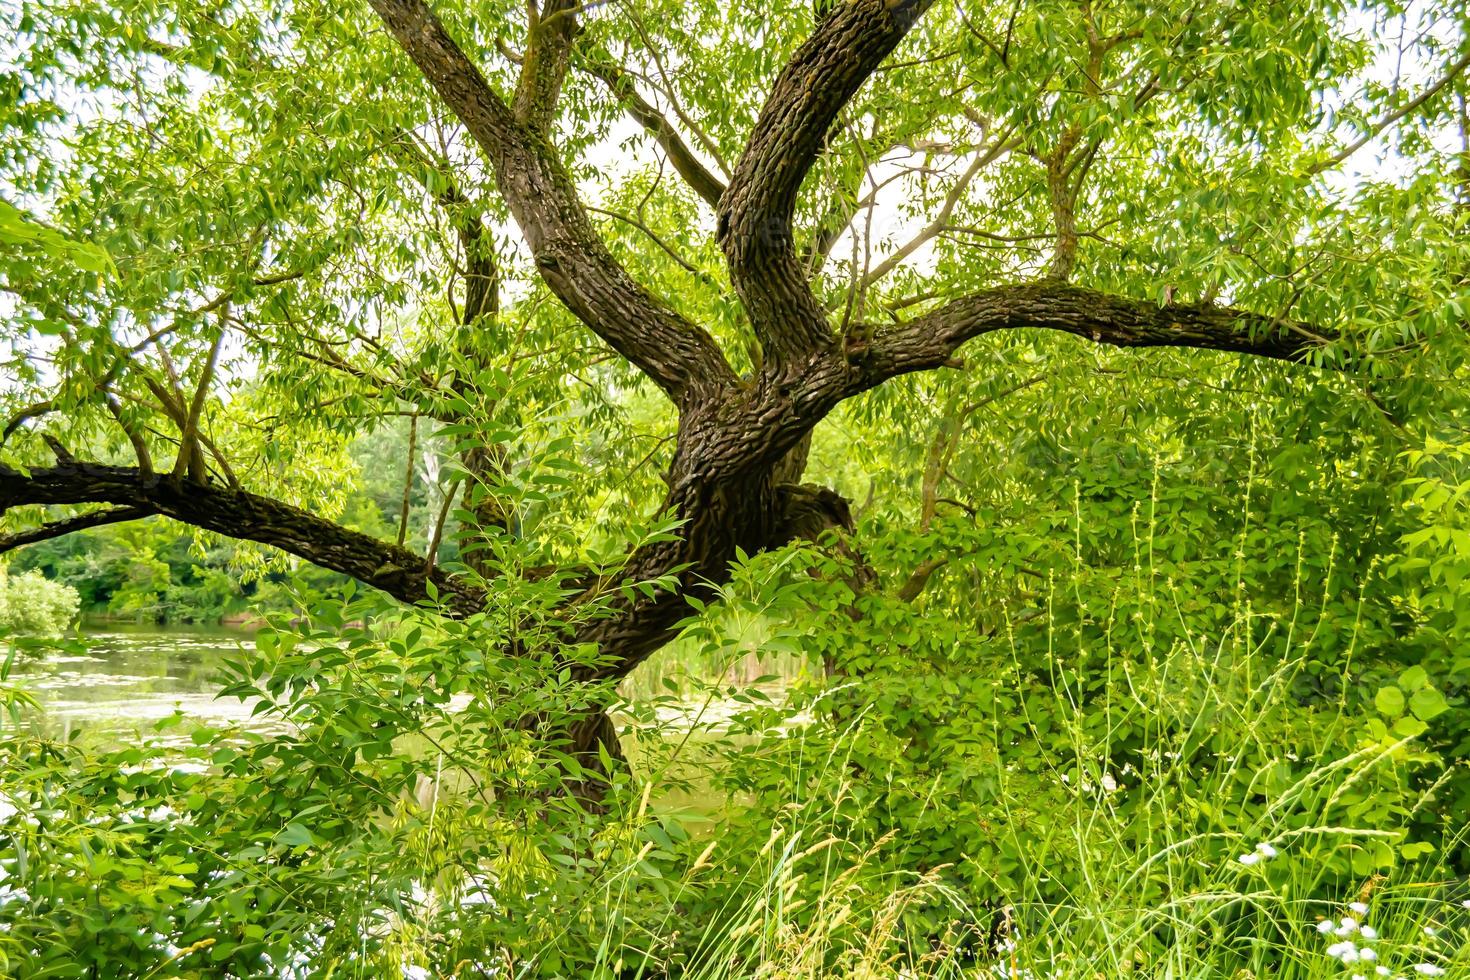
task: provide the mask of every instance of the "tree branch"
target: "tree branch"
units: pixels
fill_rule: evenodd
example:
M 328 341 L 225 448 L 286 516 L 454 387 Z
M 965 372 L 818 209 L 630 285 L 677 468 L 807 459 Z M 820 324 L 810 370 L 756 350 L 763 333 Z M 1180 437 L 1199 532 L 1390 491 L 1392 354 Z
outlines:
M 1446 68 L 1444 74 L 1417 96 L 1400 108 L 1385 115 L 1373 123 L 1361 137 L 1330 157 L 1312 164 L 1306 172 L 1311 176 L 1341 164 L 1383 132 L 1430 100 L 1470 66 L 1470 52 Z
M 979 172 L 1014 147 L 1014 143 L 1004 139 L 981 152 L 977 152 L 975 158 L 950 189 L 935 216 L 926 226 L 865 275 L 862 282 L 864 288 L 870 287 L 889 274 L 920 248 L 945 230 L 954 211 L 965 192 Z
M 717 208 L 726 186 L 694 154 L 669 121 L 638 92 L 627 72 L 617 65 L 597 63 L 588 66 L 587 71 L 602 81 L 631 117 L 647 131 L 664 151 L 675 170 L 696 193 L 713 208 Z
M 369 0 L 384 24 L 489 158 L 496 173 L 498 186 L 529 245 L 541 277 L 570 311 L 681 404 L 694 388 L 735 385 L 736 378 L 716 343 L 705 331 L 685 320 L 628 275 L 602 243 L 578 197 L 574 181 L 542 133 L 533 128 L 544 93 L 518 101 L 528 109 L 524 122 L 500 99 L 423 0 Z M 558 31 L 573 18 L 557 17 Z
M 1295 362 L 1332 339 L 1326 332 L 1295 322 L 1225 307 L 1167 305 L 1111 295 L 1050 280 L 1034 283 L 998 287 L 955 300 L 894 328 L 878 329 L 867 340 L 856 330 L 847 352 L 850 368 L 847 395 L 866 390 L 896 375 L 946 366 L 962 343 L 982 334 L 1005 329 L 1049 329 L 1120 347 L 1178 347 L 1231 351 Z
M 73 462 L 23 473 L 0 464 L 0 515 L 16 506 L 106 504 L 142 514 L 157 514 L 230 537 L 274 546 L 321 567 L 347 575 L 411 604 L 431 599 L 431 585 L 452 615 L 469 615 L 484 606 L 484 593 L 440 571 L 426 572 L 421 558 L 412 552 L 339 525 L 300 508 L 246 491 L 187 481 L 178 482 L 133 468 L 86 462 Z M 19 534 L 40 534 L 40 529 Z M 117 510 L 101 513 L 116 516 Z
M 142 507 L 122 507 L 92 512 L 43 524 L 35 528 L 0 536 L 0 555 L 21 546 L 47 540 L 89 528 L 125 522 L 149 516 L 153 511 Z
M 832 335 L 823 310 L 813 294 L 794 247 L 792 223 L 797 194 L 840 110 L 903 38 L 933 0 L 851 0 L 835 7 L 780 73 L 753 128 L 749 141 L 720 203 L 717 234 L 728 261 L 732 281 L 747 310 L 769 365 L 798 360 L 831 345 Z

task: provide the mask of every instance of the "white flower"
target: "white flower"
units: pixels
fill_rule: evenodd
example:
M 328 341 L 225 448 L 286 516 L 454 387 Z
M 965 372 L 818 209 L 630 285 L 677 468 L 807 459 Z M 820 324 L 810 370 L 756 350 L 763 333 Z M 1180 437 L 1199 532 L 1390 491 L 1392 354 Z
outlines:
M 1444 975 L 1445 970 L 1437 965 L 1429 963 L 1421 963 L 1413 965 L 1413 970 L 1420 975 L 1437 977 Z
M 1363 925 L 1360 930 L 1361 936 L 1367 940 L 1373 940 L 1378 938 L 1376 931 L 1371 925 Z
M 1387 966 L 1379 965 L 1375 968 L 1375 972 L 1378 976 L 1385 977 L 1390 975 L 1391 971 Z
M 1345 917 L 1336 931 L 1337 936 L 1347 936 L 1358 930 L 1359 924 L 1356 920 L 1350 917 Z
M 1253 865 L 1257 863 L 1261 860 L 1261 856 L 1256 853 L 1241 854 L 1238 859 L 1241 864 L 1246 865 Z
M 1376 959 L 1376 951 L 1371 948 L 1363 948 L 1360 952 L 1360 958 L 1365 961 L 1371 961 Z
M 1274 858 L 1278 853 L 1277 849 L 1269 843 L 1263 842 L 1256 845 L 1255 850 L 1262 858 L 1267 859 Z
M 1347 965 L 1358 961 L 1360 957 L 1359 951 L 1354 943 L 1350 941 L 1342 941 L 1327 948 L 1327 955 L 1337 959 Z
M 1369 907 L 1366 903 L 1360 902 L 1353 902 L 1348 905 L 1350 910 L 1361 915 L 1365 915 L 1369 912 Z
M 1335 921 L 1329 919 L 1323 919 L 1317 923 L 1316 928 L 1318 932 L 1324 935 L 1333 931 L 1336 927 Z
M 1427 937 L 1434 938 L 1437 934 L 1437 930 L 1429 926 L 1425 926 L 1423 929 L 1423 934 Z
M 1361 974 L 1351 974 L 1351 980 L 1368 980 L 1365 976 Z
M 1466 899 L 1460 903 L 1463 908 L 1470 910 L 1470 899 Z

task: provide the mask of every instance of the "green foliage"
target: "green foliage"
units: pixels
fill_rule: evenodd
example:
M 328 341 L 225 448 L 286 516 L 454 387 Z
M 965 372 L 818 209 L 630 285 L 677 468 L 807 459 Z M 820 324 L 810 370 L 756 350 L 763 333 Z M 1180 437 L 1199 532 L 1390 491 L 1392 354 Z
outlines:
M 620 598 L 704 586 L 684 569 L 629 583 L 624 562 L 679 530 L 659 511 L 678 413 L 549 294 L 514 243 L 487 164 L 360 3 L 30 0 L 1 9 L 0 185 L 0 313 L 9 350 L 0 402 L 5 468 L 51 465 L 67 451 L 128 464 L 150 452 L 163 479 L 196 391 L 213 488 L 242 485 L 385 540 L 488 588 L 486 609 L 464 620 L 359 596 L 346 579 L 150 517 L 28 547 L 0 587 L 0 631 L 58 632 L 85 610 L 160 621 L 264 617 L 256 654 L 225 666 L 222 693 L 252 705 L 253 724 L 216 730 L 175 717 L 123 747 L 50 734 L 8 655 L 0 671 L 0 973 L 20 976 L 565 977 L 1342 977 L 1345 964 L 1325 951 L 1355 901 L 1369 906 L 1385 967 L 1470 970 L 1463 937 L 1470 775 L 1470 517 L 1465 78 L 1413 78 L 1464 56 L 1463 4 L 1204 0 L 939 4 L 844 110 L 798 196 L 792 233 L 835 330 L 902 319 L 969 290 L 1041 275 L 1059 229 L 1047 158 L 1067 147 L 1078 230 L 1075 281 L 1157 303 L 1228 303 L 1329 335 L 1309 365 L 1250 364 L 1205 351 L 1125 351 L 1011 329 L 971 341 L 959 370 L 898 378 L 840 407 L 815 430 L 805 479 L 836 487 L 859 515 L 855 534 L 749 557 L 719 596 L 697 590 L 679 638 L 620 687 L 633 767 L 570 752 L 567 732 L 618 695 L 591 673 L 600 654 L 565 640 Z M 731 173 L 774 78 L 821 13 L 809 0 L 653 0 L 582 8 L 554 137 L 612 254 L 661 301 L 708 329 L 743 374 L 764 356 L 729 285 L 716 221 L 588 68 L 619 64 L 715 172 Z M 532 4 L 433 4 L 495 88 L 509 90 Z M 504 308 L 472 322 L 461 314 L 477 247 L 502 261 Z M 464 552 L 454 534 L 496 517 Z
M 76 620 L 81 599 L 76 590 L 68 585 L 50 580 L 33 570 L 11 575 L 5 563 L 0 563 L 0 636 L 32 635 L 53 636 L 61 633 Z
M 93 245 L 77 242 L 35 220 L 7 201 L 0 200 L 0 243 L 23 253 L 27 249 L 36 251 L 45 259 L 69 263 L 84 271 L 96 273 L 117 272 L 105 250 Z

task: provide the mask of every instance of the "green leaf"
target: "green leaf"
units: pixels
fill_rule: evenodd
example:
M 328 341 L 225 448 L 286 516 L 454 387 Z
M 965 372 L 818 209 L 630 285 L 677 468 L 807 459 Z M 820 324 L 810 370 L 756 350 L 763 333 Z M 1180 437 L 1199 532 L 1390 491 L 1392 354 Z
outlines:
M 1448 704 L 1440 692 L 1432 687 L 1423 687 L 1413 693 L 1409 701 L 1409 708 L 1413 715 L 1423 721 L 1427 721 L 1439 715 L 1448 709 Z
M 1389 717 L 1397 717 L 1403 713 L 1405 708 L 1405 698 L 1402 692 L 1398 687 L 1390 685 L 1379 690 L 1374 699 L 1375 708 L 1382 714 Z

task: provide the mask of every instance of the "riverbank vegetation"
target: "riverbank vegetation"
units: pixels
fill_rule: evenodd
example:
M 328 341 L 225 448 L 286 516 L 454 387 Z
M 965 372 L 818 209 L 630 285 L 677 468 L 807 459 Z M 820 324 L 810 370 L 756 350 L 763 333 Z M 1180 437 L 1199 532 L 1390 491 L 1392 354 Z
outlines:
M 46 636 L 59 634 L 75 621 L 79 611 L 80 601 L 77 590 L 66 584 L 52 581 L 33 570 L 12 574 L 4 563 L 0 563 L 0 636 Z
M 13 566 L 74 584 L 86 609 L 159 621 L 252 616 L 256 641 L 219 664 L 219 694 L 253 715 L 229 726 L 176 713 L 123 740 L 59 736 L 8 654 L 0 663 L 0 970 L 22 977 L 637 977 L 1332 978 L 1470 976 L 1470 425 L 1465 318 L 1470 302 L 1470 27 L 1461 4 L 969 2 L 328 3 L 39 0 L 6 12 L 0 129 L 0 280 L 9 371 L 0 387 L 0 548 Z

